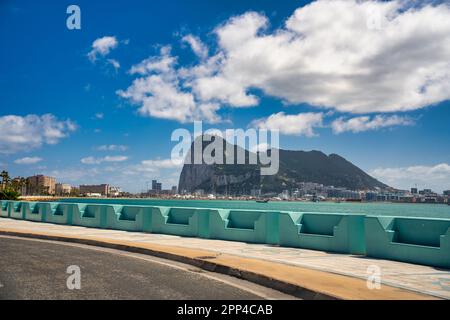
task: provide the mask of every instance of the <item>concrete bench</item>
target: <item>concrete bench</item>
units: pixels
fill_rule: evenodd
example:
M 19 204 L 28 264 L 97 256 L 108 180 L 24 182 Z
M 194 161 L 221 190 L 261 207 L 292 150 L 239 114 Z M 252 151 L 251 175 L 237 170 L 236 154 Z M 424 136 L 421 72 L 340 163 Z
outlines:
M 152 211 L 151 207 L 131 206 L 117 206 L 105 205 L 107 212 L 108 228 L 119 230 L 136 231 L 144 231 L 151 232 L 152 216 Z
M 10 201 L 9 204 L 9 214 L 10 218 L 17 219 L 25 219 L 25 212 L 23 209 L 26 205 L 28 203 L 24 202 L 14 201 Z
M 57 203 L 53 203 L 51 204 L 45 208 L 46 212 L 45 217 L 45 222 L 59 224 L 71 224 L 72 216 L 72 212 L 70 209 L 70 205 L 68 204 Z
M 269 217 L 272 217 L 272 212 L 246 210 L 235 210 L 216 209 L 210 210 L 209 229 L 209 238 L 214 239 L 230 240 L 254 243 L 265 243 L 269 238 L 269 242 L 277 241 L 277 235 L 272 234 L 278 230 L 271 230 L 268 226 Z
M 430 219 L 418 218 L 369 216 L 365 218 L 366 249 L 368 256 L 434 266 L 439 267 L 450 268 L 450 220 L 442 219 Z
M 1 200 L 0 203 L 0 217 L 3 217 L 8 218 L 9 216 L 9 202 L 4 200 Z
M 286 246 L 303 248 L 331 252 L 361 254 L 365 254 L 364 235 L 364 215 L 337 214 L 280 212 L 279 220 L 279 245 Z
M 198 228 L 199 224 L 198 220 L 199 216 L 196 208 L 182 208 L 160 207 L 152 207 L 152 223 L 151 232 L 156 233 L 195 237 L 199 236 Z
M 102 210 L 102 205 L 78 204 L 73 204 L 72 211 L 72 223 L 73 225 L 89 227 L 100 228 L 107 228 L 106 210 Z

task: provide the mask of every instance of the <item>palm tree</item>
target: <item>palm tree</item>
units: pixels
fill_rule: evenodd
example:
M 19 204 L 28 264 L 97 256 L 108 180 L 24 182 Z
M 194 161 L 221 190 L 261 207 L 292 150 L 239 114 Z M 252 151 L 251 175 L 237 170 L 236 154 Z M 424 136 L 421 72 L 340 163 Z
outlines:
M 20 193 L 23 193 L 24 186 L 26 185 L 26 179 L 22 177 L 16 177 L 18 178 L 14 178 L 11 182 L 11 188 L 16 191 Z
M 2 189 L 8 188 L 6 187 L 9 185 L 10 179 L 9 175 L 7 171 L 3 170 L 0 174 L 1 179 L 2 177 L 2 181 L 1 183 Z

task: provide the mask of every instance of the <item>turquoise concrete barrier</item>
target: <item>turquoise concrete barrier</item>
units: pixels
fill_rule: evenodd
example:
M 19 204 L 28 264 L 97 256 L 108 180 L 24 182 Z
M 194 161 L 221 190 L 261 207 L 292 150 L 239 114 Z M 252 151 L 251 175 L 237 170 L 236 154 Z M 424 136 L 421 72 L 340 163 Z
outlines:
M 333 252 L 355 254 L 446 268 L 450 268 L 450 219 L 438 219 L 358 215 L 358 214 L 278 212 L 258 210 L 210 209 L 202 208 L 178 208 L 174 207 L 80 203 L 0 201 L 0 216 L 16 219 L 108 229 L 157 233 L 184 236 L 269 244 Z
M 41 222 L 48 222 L 58 224 L 67 224 L 67 219 L 64 215 L 58 203 L 32 203 L 22 202 L 22 208 L 24 216 L 26 220 Z
M 334 252 L 358 254 L 365 254 L 364 223 L 364 215 L 336 214 L 327 214 L 282 212 L 279 216 L 279 244 L 283 246 L 287 246 Z
M 25 213 L 23 209 L 25 203 L 20 202 L 16 201 L 11 201 L 8 206 L 9 214 L 10 217 L 16 219 L 25 219 Z
M 434 266 L 439 267 L 450 268 L 450 220 L 442 219 L 409 218 L 401 217 L 380 217 L 368 216 L 365 220 L 365 233 L 366 251 L 368 256 Z
M 75 204 L 72 211 L 72 224 L 77 226 L 81 226 L 99 228 L 107 228 L 107 206 L 86 204 Z
M 41 222 L 45 222 L 45 215 L 48 213 L 44 211 L 46 208 L 44 203 L 29 203 L 23 202 L 22 204 L 23 212 L 25 220 Z
M 202 232 L 199 232 L 199 213 L 196 208 L 181 208 L 159 207 L 152 207 L 152 223 L 151 232 L 192 237 L 197 237 Z
M 60 204 L 50 204 L 50 206 L 47 205 L 46 209 L 44 209 L 47 213 L 44 218 L 45 218 L 45 222 L 53 223 L 58 224 L 71 224 L 71 216 L 70 207 L 68 204 L 64 204 L 58 203 Z
M 107 206 L 107 214 L 108 228 L 121 230 L 134 231 L 138 231 L 151 232 L 152 228 L 152 207 L 126 206 L 111 206 Z
M 0 203 L 0 217 L 3 217 L 8 218 L 9 216 L 9 203 L 7 201 L 1 200 Z
M 219 209 L 215 210 L 210 210 L 209 225 L 209 238 L 257 243 L 274 243 L 278 241 L 277 230 L 277 223 L 273 221 L 278 219 L 270 212 L 247 210 L 238 210 Z

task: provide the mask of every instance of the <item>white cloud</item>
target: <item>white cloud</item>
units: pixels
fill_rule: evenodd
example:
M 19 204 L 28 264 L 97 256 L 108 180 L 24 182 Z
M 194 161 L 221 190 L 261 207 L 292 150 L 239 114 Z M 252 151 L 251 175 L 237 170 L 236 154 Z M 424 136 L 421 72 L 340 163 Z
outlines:
M 261 143 L 254 146 L 250 149 L 250 151 L 255 153 L 260 152 L 265 152 L 270 148 L 269 144 L 265 143 Z
M 148 179 L 154 179 L 156 178 L 161 179 L 167 184 L 178 184 L 172 180 L 176 180 L 179 176 L 183 164 L 183 160 L 161 159 L 154 160 L 144 160 L 137 164 L 133 164 L 122 168 L 120 171 L 124 178 L 128 181 L 130 176 L 134 177 L 133 179 L 143 178 Z
M 0 146 L 0 154 L 10 154 L 22 151 L 26 151 L 38 148 L 45 144 L 56 144 L 62 139 L 67 137 L 71 132 L 75 131 L 77 127 L 75 123 L 70 120 L 58 120 L 53 114 L 46 114 L 41 116 L 37 115 L 18 116 L 14 115 L 9 115 L 0 117 Z
M 168 73 L 173 73 L 173 68 L 177 61 L 177 58 L 171 56 L 171 46 L 165 46 L 160 49 L 160 56 L 153 56 L 148 58 L 137 64 L 132 66 L 129 72 L 131 74 L 147 75 L 153 72 Z
M 96 119 L 100 119 L 100 120 L 104 118 L 104 114 L 102 113 L 96 113 L 95 116 Z
M 111 144 L 113 145 L 102 145 L 97 147 L 96 150 L 101 151 L 125 151 L 129 148 L 127 146 L 123 145 L 117 145 Z
M 118 42 L 115 36 L 105 36 L 95 40 L 92 45 L 92 50 L 88 53 L 88 57 L 92 62 L 96 61 L 98 56 L 105 56 L 109 54 L 111 50 L 115 49 L 118 46 Z
M 438 192 L 450 189 L 450 165 L 446 163 L 442 163 L 432 166 L 419 165 L 415 166 L 392 168 L 378 168 L 370 171 L 370 174 L 381 181 L 386 183 L 391 186 L 402 189 L 408 189 L 416 185 L 420 188 L 430 188 Z
M 90 156 L 81 159 L 81 163 L 91 165 L 104 163 L 102 162 L 122 162 L 128 160 L 128 157 L 126 156 L 107 156 L 99 158 L 95 158 L 95 157 Z
M 88 157 L 82 158 L 80 161 L 82 162 L 80 163 L 92 165 L 93 164 L 98 164 L 102 161 L 100 161 L 94 157 L 90 156 Z
M 205 120 L 211 123 L 219 122 L 220 118 L 215 112 L 220 108 L 216 103 L 198 103 L 195 99 L 192 93 L 184 91 L 180 86 L 179 79 L 173 67 L 174 60 L 170 55 L 170 48 L 163 47 L 159 58 L 152 57 L 131 68 L 130 73 L 143 75 L 134 80 L 132 85 L 124 91 L 120 90 L 116 93 L 120 96 L 139 106 L 138 112 L 143 116 L 149 116 L 159 118 L 176 120 L 183 123 L 195 120 Z
M 333 121 L 331 125 L 332 129 L 335 134 L 338 134 L 349 131 L 356 133 L 365 131 L 374 130 L 395 126 L 410 126 L 415 124 L 414 120 L 408 117 L 395 115 L 389 116 L 378 115 L 374 117 L 364 116 L 347 119 L 341 117 Z
M 35 164 L 42 161 L 43 159 L 39 157 L 23 157 L 25 158 L 17 159 L 13 162 L 16 164 L 25 165 Z
M 162 52 L 161 57 L 148 59 L 132 68 L 131 73 L 148 74 L 153 71 L 158 74 L 138 79 L 121 95 L 142 106 L 141 114 L 172 119 L 184 122 L 199 116 L 194 113 L 200 104 L 214 104 L 213 114 L 223 106 L 246 107 L 258 105 L 259 99 L 251 90 L 256 89 L 267 95 L 281 99 L 286 104 L 296 104 L 307 103 L 316 107 L 333 109 L 342 112 L 358 114 L 398 112 L 418 109 L 450 99 L 450 7 L 446 4 L 437 5 L 424 2 L 420 5 L 412 5 L 404 1 L 318 0 L 298 9 L 287 19 L 282 27 L 269 29 L 269 19 L 260 13 L 250 12 L 231 18 L 214 29 L 217 40 L 213 56 L 207 57 L 197 46 L 197 51 L 206 57 L 195 65 L 188 64 L 177 67 L 177 58 Z M 156 91 L 162 89 L 174 99 L 163 99 Z M 160 74 L 170 73 L 171 77 L 165 77 Z M 183 118 L 178 112 L 189 115 Z
M 450 53 L 450 11 L 447 6 L 414 8 L 402 13 L 402 6 L 398 1 L 388 2 L 341 0 L 330 1 L 322 0 L 298 9 L 286 22 L 285 28 L 264 33 L 268 24 L 267 18 L 255 13 L 250 13 L 232 19 L 216 30 L 220 46 L 226 53 L 226 59 L 222 63 L 221 71 L 215 76 L 201 79 L 194 83 L 194 89 L 201 93 L 209 90 L 207 84 L 220 82 L 238 84 L 242 93 L 251 88 L 262 89 L 266 94 L 280 98 L 291 104 L 307 103 L 317 106 L 334 108 L 339 111 L 357 113 L 402 111 L 416 109 L 450 98 L 450 64 L 447 58 Z M 378 11 L 383 27 L 378 30 L 367 28 L 368 12 Z M 233 104 L 233 94 L 225 98 L 219 94 L 219 100 Z
M 71 183 L 75 185 L 78 183 L 88 184 L 93 183 L 91 184 L 105 183 L 104 180 L 101 176 L 101 171 L 97 168 L 62 168 L 64 169 L 60 169 L 48 170 L 43 171 L 43 174 L 54 177 L 59 181 L 66 183 Z
M 204 59 L 208 57 L 208 47 L 197 37 L 190 34 L 185 36 L 182 39 L 182 41 L 189 44 L 192 50 L 199 58 Z
M 303 135 L 309 137 L 317 136 L 315 132 L 314 133 L 314 128 L 318 127 L 322 127 L 323 117 L 324 117 L 323 113 L 302 113 L 295 115 L 287 115 L 283 112 L 278 112 L 280 113 L 273 114 L 267 118 L 256 120 L 250 125 L 261 129 L 274 130 L 279 130 L 280 134 L 291 135 Z
M 117 60 L 113 59 L 107 59 L 107 62 L 113 66 L 116 71 L 120 68 L 120 64 Z
M 182 167 L 184 162 L 183 159 L 160 159 L 158 160 L 145 160 L 141 162 L 141 164 L 147 167 L 151 167 L 163 169 L 178 168 Z

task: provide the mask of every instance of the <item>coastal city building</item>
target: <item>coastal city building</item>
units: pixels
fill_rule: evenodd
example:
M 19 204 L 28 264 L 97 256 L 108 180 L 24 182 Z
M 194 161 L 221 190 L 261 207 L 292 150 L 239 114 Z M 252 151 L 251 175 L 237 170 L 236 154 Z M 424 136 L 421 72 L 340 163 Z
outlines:
M 152 187 L 151 192 L 148 193 L 155 194 L 160 194 L 162 190 L 162 183 L 161 183 L 156 180 L 152 180 Z
M 55 190 L 55 194 L 58 196 L 67 196 L 71 194 L 72 189 L 71 185 L 63 183 L 56 183 Z
M 56 183 L 56 178 L 43 175 L 37 175 L 26 178 L 26 195 L 55 195 Z
M 108 196 L 113 197 L 118 197 L 122 192 L 122 191 L 120 187 L 111 186 L 109 187 Z
M 87 195 L 98 194 L 102 196 L 108 196 L 109 192 L 109 184 L 102 184 L 98 185 L 80 185 L 79 188 L 80 195 Z
M 156 180 L 152 180 L 152 190 L 157 191 L 161 191 L 162 189 L 162 183 L 160 183 Z

